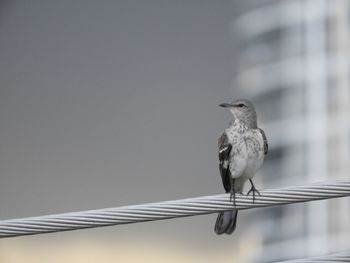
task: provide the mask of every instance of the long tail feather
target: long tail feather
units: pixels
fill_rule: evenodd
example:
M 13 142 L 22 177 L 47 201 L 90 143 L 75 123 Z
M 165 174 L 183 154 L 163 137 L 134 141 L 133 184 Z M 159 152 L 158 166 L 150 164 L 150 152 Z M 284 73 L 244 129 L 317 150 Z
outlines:
M 220 235 L 225 233 L 226 234 L 232 234 L 234 231 L 236 227 L 237 217 L 238 212 L 237 210 L 234 210 L 230 211 L 220 212 L 218 215 L 215 226 L 215 230 L 216 234 Z

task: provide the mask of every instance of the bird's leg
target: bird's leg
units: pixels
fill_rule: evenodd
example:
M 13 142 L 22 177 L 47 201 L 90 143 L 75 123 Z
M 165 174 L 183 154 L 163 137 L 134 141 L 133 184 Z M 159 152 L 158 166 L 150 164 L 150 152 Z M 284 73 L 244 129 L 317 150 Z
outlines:
M 235 192 L 234 185 L 235 179 L 233 178 L 232 177 L 230 181 L 231 185 L 230 196 L 230 201 L 233 201 L 233 205 L 236 206 L 236 201 Z
M 247 195 L 249 195 L 252 191 L 253 195 L 253 204 L 255 201 L 255 193 L 256 193 L 260 196 L 261 196 L 260 192 L 256 189 L 252 181 L 252 179 L 249 179 L 249 180 L 251 184 L 251 188 L 248 192 Z

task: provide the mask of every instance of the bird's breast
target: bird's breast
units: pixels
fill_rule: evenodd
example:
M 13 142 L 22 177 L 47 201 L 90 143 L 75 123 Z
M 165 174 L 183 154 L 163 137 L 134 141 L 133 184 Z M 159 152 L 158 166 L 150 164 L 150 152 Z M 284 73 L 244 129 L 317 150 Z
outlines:
M 230 134 L 228 134 L 230 142 L 232 146 L 231 155 L 231 166 L 235 171 L 239 171 L 238 174 L 245 174 L 249 179 L 253 176 L 261 166 L 263 162 L 264 158 L 264 152 L 263 139 L 261 135 L 253 129 L 248 129 L 242 133 L 238 132 L 233 132 Z
M 232 150 L 233 154 L 244 154 L 248 157 L 253 157 L 259 155 L 264 152 L 263 151 L 263 140 L 261 135 L 252 131 L 246 131 L 248 132 L 240 133 L 233 133 L 229 135 L 229 140 L 232 146 Z

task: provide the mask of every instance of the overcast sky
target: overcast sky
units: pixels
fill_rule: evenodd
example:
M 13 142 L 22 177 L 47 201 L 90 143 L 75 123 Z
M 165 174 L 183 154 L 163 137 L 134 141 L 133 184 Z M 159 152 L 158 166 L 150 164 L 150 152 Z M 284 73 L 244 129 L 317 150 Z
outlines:
M 0 5 L 0 183 L 0 215 L 2 219 L 100 208 L 213 194 L 223 192 L 217 166 L 217 137 L 229 121 L 229 114 L 216 105 L 230 99 L 233 93 L 230 83 L 233 76 L 232 41 L 229 32 L 229 25 L 233 18 L 234 7 L 230 1 L 193 0 L 189 1 L 81 1 L 34 1 L 2 1 Z M 117 237 L 142 238 L 151 234 L 167 240 L 213 245 L 223 244 L 227 238 L 218 239 L 213 231 L 216 214 L 183 219 L 82 231 L 84 235 L 103 235 L 110 233 Z M 50 235 L 74 238 L 77 232 Z

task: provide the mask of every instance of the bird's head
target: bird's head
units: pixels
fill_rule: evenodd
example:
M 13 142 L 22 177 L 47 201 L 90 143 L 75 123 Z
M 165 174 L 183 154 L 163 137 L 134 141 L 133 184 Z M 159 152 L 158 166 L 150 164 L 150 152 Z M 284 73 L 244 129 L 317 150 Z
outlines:
M 232 114 L 233 114 L 234 118 L 239 120 L 246 124 L 248 127 L 252 128 L 256 128 L 257 126 L 257 117 L 256 112 L 254 106 L 249 100 L 243 99 L 238 99 L 228 103 L 223 103 L 218 106 L 229 109 Z

